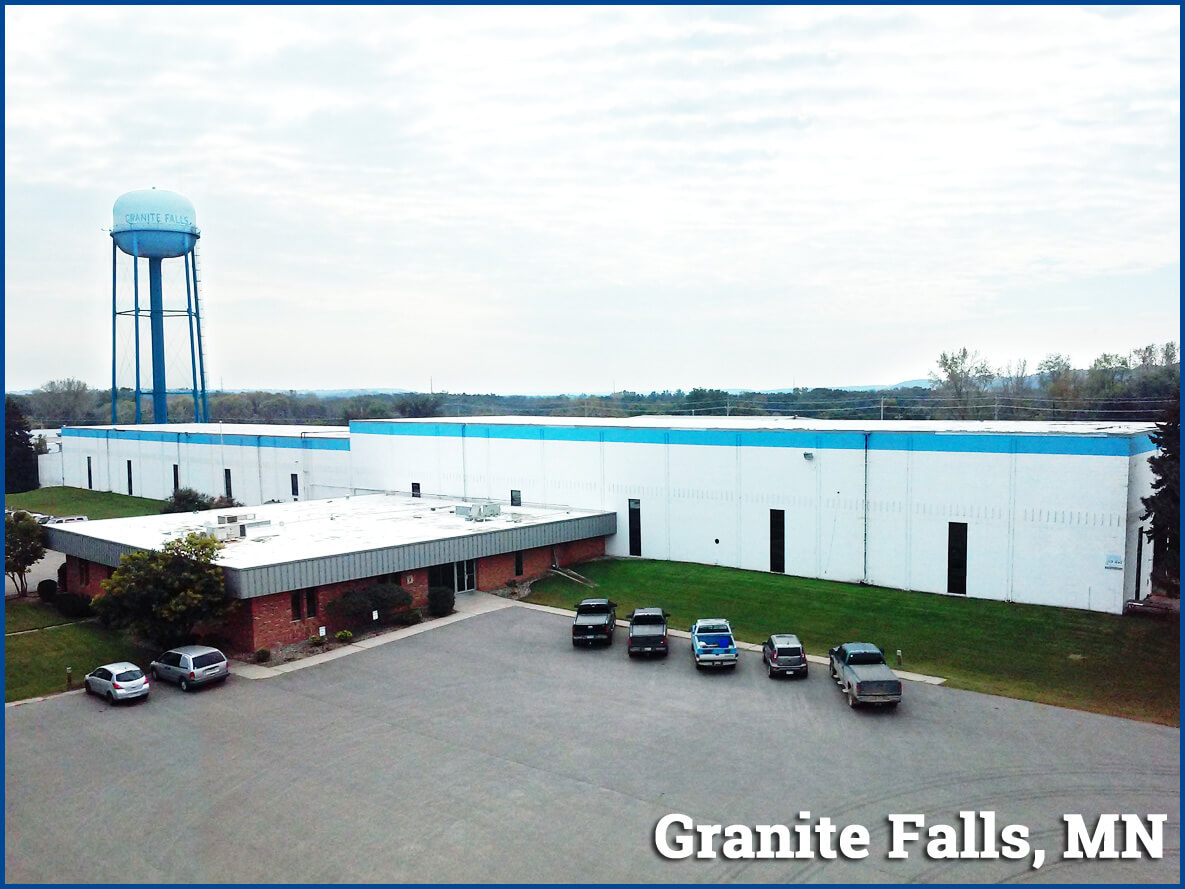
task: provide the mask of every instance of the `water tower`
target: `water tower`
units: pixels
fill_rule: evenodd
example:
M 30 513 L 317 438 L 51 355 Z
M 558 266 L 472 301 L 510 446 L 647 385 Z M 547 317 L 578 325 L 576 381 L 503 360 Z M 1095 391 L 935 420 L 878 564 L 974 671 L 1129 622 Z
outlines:
M 121 195 L 114 203 L 112 236 L 112 424 L 117 422 L 116 323 L 119 316 L 132 317 L 134 325 L 135 362 L 135 423 L 142 423 L 141 348 L 140 319 L 146 314 L 149 320 L 151 348 L 153 421 L 157 423 L 168 423 L 164 322 L 166 317 L 185 317 L 188 327 L 192 387 L 188 390 L 174 390 L 173 394 L 193 394 L 195 422 L 207 422 L 209 418 L 201 332 L 196 247 L 200 234 L 193 204 L 186 198 L 174 192 L 153 188 L 132 191 Z M 165 308 L 163 260 L 182 259 L 185 273 L 185 307 Z M 133 309 L 119 310 L 116 265 L 119 250 L 132 257 Z M 141 260 L 147 260 L 149 292 L 148 312 L 141 309 L 140 290 Z

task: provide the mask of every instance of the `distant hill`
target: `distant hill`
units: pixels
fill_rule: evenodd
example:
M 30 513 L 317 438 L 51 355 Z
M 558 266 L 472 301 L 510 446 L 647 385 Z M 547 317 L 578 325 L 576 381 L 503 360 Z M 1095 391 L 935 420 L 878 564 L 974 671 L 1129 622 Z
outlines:
M 933 387 L 929 379 L 916 379 L 888 385 L 821 386 L 809 387 L 808 388 L 830 389 L 836 391 L 846 391 L 859 392 L 882 391 L 911 388 L 920 388 L 929 389 Z M 732 394 L 742 394 L 746 392 L 758 392 L 768 394 L 784 394 L 796 392 L 795 387 L 785 389 L 735 389 L 725 390 Z

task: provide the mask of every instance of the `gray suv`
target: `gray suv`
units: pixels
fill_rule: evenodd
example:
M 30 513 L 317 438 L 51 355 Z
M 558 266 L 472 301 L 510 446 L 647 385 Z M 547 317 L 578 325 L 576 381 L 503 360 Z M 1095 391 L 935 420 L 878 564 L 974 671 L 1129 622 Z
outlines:
M 175 648 L 165 652 L 150 663 L 150 672 L 153 678 L 177 683 L 183 692 L 200 685 L 211 682 L 225 680 L 229 674 L 229 667 L 225 655 L 216 648 L 196 645 Z
M 786 674 L 808 676 L 809 667 L 805 652 L 798 637 L 792 634 L 770 635 L 764 643 L 762 649 L 762 658 L 766 665 L 770 678 Z

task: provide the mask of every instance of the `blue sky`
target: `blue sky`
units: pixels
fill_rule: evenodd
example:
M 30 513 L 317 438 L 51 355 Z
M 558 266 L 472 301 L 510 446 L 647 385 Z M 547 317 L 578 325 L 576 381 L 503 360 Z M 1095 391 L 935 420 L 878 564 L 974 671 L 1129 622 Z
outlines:
M 1064 352 L 1080 367 L 1101 354 L 1179 338 L 1179 11 L 1176 7 L 404 8 L 6 8 L 5 373 L 9 391 L 73 376 L 100 388 L 110 384 L 110 224 L 115 197 L 150 185 L 182 192 L 197 206 L 210 385 L 301 388 L 375 387 L 509 393 L 885 384 L 927 375 L 940 352 L 967 346 L 997 365 Z M 169 384 L 186 385 L 189 362 L 181 327 L 169 327 Z M 131 384 L 130 333 L 121 336 L 120 384 Z

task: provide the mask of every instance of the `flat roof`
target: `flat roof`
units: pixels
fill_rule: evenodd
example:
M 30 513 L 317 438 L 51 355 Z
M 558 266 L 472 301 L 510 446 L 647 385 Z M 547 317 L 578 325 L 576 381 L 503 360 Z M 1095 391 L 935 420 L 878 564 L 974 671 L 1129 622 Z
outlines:
M 129 433 L 152 433 L 202 435 L 235 435 L 289 437 L 298 438 L 312 436 L 336 438 L 348 438 L 349 426 L 289 425 L 279 425 L 211 422 L 205 423 L 132 424 L 93 426 L 66 426 L 61 429 L 66 434 L 83 434 L 90 432 L 107 431 Z
M 380 493 L 287 503 L 91 521 L 51 527 L 48 537 L 50 549 L 112 566 L 124 552 L 158 549 L 164 543 L 195 531 L 229 535 L 216 563 L 227 570 L 229 588 L 244 597 L 376 575 L 616 533 L 616 513 L 556 506 L 497 506 L 498 514 L 475 521 L 465 517 L 466 508 L 486 502 L 444 497 L 413 497 L 408 494 Z
M 624 418 L 596 417 L 518 416 L 487 416 L 373 419 L 353 421 L 350 427 L 355 432 L 368 425 L 394 424 L 415 425 L 482 425 L 547 427 L 661 429 L 684 430 L 770 430 L 860 432 L 910 432 L 971 434 L 1125 436 L 1148 434 L 1155 430 L 1155 422 L 1004 420 L 837 420 L 787 416 L 692 416 L 646 415 Z

